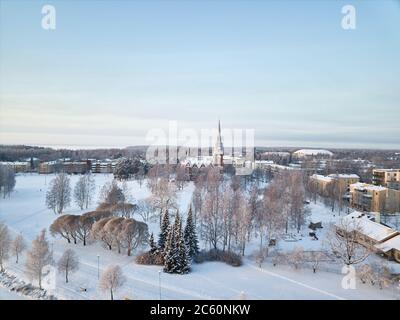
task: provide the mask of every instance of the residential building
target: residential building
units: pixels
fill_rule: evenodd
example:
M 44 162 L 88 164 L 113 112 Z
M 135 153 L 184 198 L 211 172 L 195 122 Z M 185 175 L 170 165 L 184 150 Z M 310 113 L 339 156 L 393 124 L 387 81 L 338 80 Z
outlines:
M 350 205 L 354 208 L 361 211 L 376 212 L 383 212 L 385 209 L 387 189 L 386 187 L 379 186 L 363 183 L 358 182 L 350 185 Z
M 108 160 L 102 160 L 104 161 L 96 160 L 92 160 L 91 163 L 91 172 L 94 173 L 113 173 L 116 163 L 116 161 Z
M 317 174 L 311 176 L 312 180 L 316 182 L 319 194 L 325 194 L 327 188 L 330 183 L 336 182 L 336 188 L 344 195 L 350 193 L 350 185 L 359 182 L 360 177 L 355 174 L 331 174 L 327 176 Z
M 342 218 L 340 222 L 336 224 L 337 231 L 342 235 L 344 231 L 349 232 L 355 232 L 357 237 L 357 241 L 364 246 L 373 251 L 383 254 L 387 257 L 394 260 L 400 264 L 400 234 L 399 232 L 380 223 L 377 221 L 380 214 L 366 213 L 355 211 Z
M 90 170 L 91 166 L 91 165 L 90 161 L 66 161 L 62 163 L 62 171 L 69 174 L 82 174 L 86 173 Z
M 48 174 L 55 173 L 57 168 L 57 162 L 55 161 L 51 161 L 47 162 L 41 162 L 39 165 L 38 170 L 39 174 Z
M 9 167 L 13 169 L 15 173 L 22 173 L 30 171 L 30 162 L 26 161 L 16 161 L 14 162 L 0 162 L 0 165 L 4 165 Z
M 372 174 L 373 174 L 372 182 L 374 185 L 383 186 L 393 189 L 400 190 L 400 169 L 374 169 Z

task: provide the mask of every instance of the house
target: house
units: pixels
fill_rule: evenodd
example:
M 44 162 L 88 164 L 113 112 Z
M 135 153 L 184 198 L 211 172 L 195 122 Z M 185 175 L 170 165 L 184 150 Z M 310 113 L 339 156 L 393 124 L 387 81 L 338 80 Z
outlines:
M 342 226 L 346 226 L 346 231 L 349 232 L 353 231 L 357 233 L 357 242 L 370 249 L 385 256 L 393 259 L 400 264 L 400 232 L 374 221 L 379 214 L 369 213 L 354 211 L 341 219 L 341 221 L 335 225 L 339 232 L 343 232 Z

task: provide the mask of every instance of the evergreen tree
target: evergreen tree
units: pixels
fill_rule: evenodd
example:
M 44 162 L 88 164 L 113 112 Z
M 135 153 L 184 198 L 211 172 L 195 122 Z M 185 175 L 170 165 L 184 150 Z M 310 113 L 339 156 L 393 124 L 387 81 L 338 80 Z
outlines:
M 170 223 L 169 220 L 169 215 L 168 210 L 166 210 L 162 218 L 160 229 L 160 231 L 158 243 L 158 247 L 162 250 L 164 250 L 168 235 Z
M 164 272 L 169 273 L 176 273 L 176 269 L 177 253 L 177 249 L 176 245 L 175 238 L 174 226 L 169 226 L 167 239 L 165 243 L 164 256 Z
M 150 248 L 150 253 L 154 254 L 157 250 L 157 247 L 155 243 L 153 234 L 152 232 L 149 240 Z
M 184 233 L 184 240 L 188 250 L 188 254 L 191 259 L 195 257 L 198 253 L 199 252 L 198 241 L 196 232 L 196 228 L 194 223 L 192 211 L 192 207 L 190 206 L 188 214 L 185 228 Z
M 177 212 L 174 225 L 169 228 L 168 238 L 166 243 L 164 260 L 165 262 L 164 267 L 164 271 L 168 273 L 173 273 L 184 274 L 190 272 L 190 263 L 187 248 L 185 244 L 183 235 L 181 221 L 179 214 Z

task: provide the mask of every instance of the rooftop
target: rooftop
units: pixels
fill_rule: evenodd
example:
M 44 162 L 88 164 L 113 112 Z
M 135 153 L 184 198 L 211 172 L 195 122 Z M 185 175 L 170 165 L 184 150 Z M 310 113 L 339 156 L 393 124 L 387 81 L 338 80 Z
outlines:
M 342 218 L 341 222 L 348 223 L 349 230 L 355 230 L 360 228 L 360 232 L 366 235 L 370 238 L 378 242 L 381 242 L 397 234 L 398 232 L 394 230 L 379 223 L 372 221 L 372 216 L 368 214 L 359 212 L 360 211 L 355 211 Z

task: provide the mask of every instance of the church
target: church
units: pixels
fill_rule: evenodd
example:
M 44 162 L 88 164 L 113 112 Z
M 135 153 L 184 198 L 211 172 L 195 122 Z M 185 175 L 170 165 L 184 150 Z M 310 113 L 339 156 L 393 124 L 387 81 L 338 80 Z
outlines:
M 212 154 L 195 156 L 188 156 L 179 163 L 187 168 L 188 172 L 191 176 L 195 174 L 198 169 L 209 167 L 213 167 L 220 168 L 221 171 L 228 166 L 233 166 L 236 171 L 242 168 L 247 167 L 251 167 L 251 163 L 244 158 L 243 156 L 239 155 L 225 154 L 222 134 L 221 129 L 221 124 L 219 120 L 218 122 L 217 133 L 214 139 L 212 146 Z
M 196 157 L 194 156 L 189 156 L 180 162 L 180 164 L 189 168 L 200 168 L 212 166 L 213 167 L 218 167 L 223 169 L 224 165 L 224 149 L 222 139 L 220 120 L 218 123 L 218 129 L 214 144 L 212 150 L 212 155 L 200 155 Z

